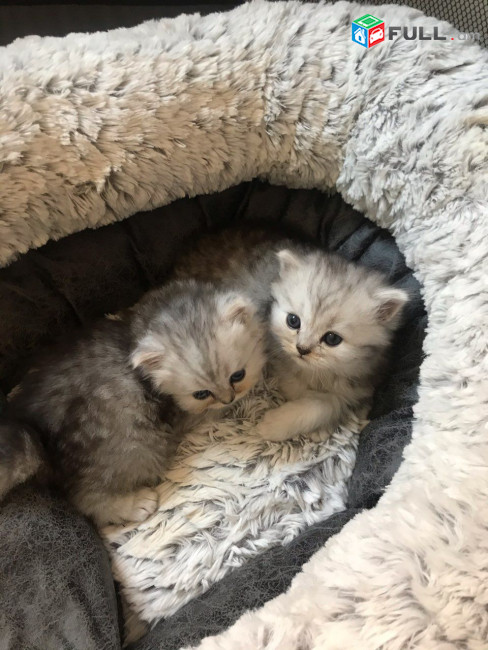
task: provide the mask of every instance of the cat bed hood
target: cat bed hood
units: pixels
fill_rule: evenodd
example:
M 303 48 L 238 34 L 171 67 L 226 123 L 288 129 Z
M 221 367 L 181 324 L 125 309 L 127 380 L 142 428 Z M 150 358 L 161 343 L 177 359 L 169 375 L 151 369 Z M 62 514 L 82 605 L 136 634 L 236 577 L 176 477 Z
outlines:
M 473 43 L 458 40 L 454 28 L 410 9 L 390 6 L 372 7 L 345 2 L 330 5 L 258 1 L 224 14 L 153 21 L 132 29 L 87 35 L 72 34 L 62 39 L 28 37 L 0 52 L 2 119 L 0 205 L 0 261 L 5 267 L 19 254 L 70 233 L 107 224 L 186 196 L 213 192 L 256 177 L 291 187 L 338 189 L 345 200 L 392 234 L 421 283 L 429 320 L 412 439 L 399 470 L 376 508 L 358 514 L 310 560 L 287 592 L 256 611 L 248 613 L 222 635 L 201 641 L 200 649 L 323 648 L 482 648 L 486 642 L 488 541 L 488 453 L 486 396 L 488 301 L 486 279 L 488 244 L 488 54 Z M 455 40 L 406 40 L 400 35 L 368 49 L 351 42 L 351 21 L 367 13 L 381 16 L 387 24 L 422 25 L 426 34 L 438 25 Z

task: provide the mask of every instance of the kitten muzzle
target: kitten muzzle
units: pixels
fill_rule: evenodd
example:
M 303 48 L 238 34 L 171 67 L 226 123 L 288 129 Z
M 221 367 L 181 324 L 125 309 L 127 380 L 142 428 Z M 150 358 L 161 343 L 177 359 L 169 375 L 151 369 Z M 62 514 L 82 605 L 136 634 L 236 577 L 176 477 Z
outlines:
M 306 356 L 306 355 L 310 354 L 311 350 L 311 348 L 304 348 L 298 345 L 296 347 L 300 357 Z
M 235 391 L 231 391 L 221 396 L 219 396 L 219 401 L 224 405 L 230 405 L 235 399 Z

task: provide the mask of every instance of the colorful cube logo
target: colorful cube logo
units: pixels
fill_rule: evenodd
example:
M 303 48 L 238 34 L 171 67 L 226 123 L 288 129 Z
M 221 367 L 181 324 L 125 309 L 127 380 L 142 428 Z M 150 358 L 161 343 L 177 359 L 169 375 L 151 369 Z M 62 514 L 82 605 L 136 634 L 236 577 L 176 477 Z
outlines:
M 370 14 L 366 14 L 352 23 L 352 40 L 357 43 L 367 48 L 371 47 L 385 40 L 385 30 L 384 21 Z

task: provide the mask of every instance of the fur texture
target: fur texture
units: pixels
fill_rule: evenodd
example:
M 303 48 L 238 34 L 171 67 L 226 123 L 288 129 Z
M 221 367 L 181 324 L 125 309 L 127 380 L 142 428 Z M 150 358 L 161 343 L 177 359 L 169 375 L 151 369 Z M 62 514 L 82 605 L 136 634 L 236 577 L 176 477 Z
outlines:
M 488 255 L 488 140 L 487 119 L 488 54 L 474 43 L 457 40 L 406 40 L 399 35 L 368 50 L 351 42 L 351 20 L 368 13 L 382 17 L 387 25 L 424 26 L 424 34 L 432 36 L 434 27 L 456 34 L 450 26 L 406 7 L 286 2 L 253 2 L 226 14 L 149 22 L 133 29 L 90 35 L 72 34 L 64 39 L 28 37 L 0 51 L 3 117 L 0 196 L 0 259 L 4 265 L 21 252 L 80 229 L 98 226 L 183 196 L 219 190 L 255 176 L 296 187 L 337 188 L 348 202 L 381 226 L 390 229 L 422 285 L 429 321 L 412 442 L 405 452 L 405 460 L 378 506 L 357 516 L 303 569 L 288 593 L 243 618 L 225 634 L 202 642 L 201 650 L 281 648 L 399 650 L 406 647 L 479 650 L 485 647 L 488 616 L 485 606 L 488 562 L 487 411 L 486 401 L 488 297 L 486 262 Z
M 163 482 L 157 488 L 160 504 L 156 513 L 140 525 L 106 528 L 102 532 L 110 552 L 114 574 L 121 587 L 126 606 L 126 642 L 134 640 L 150 625 L 170 615 L 191 599 L 199 595 L 228 573 L 270 547 L 290 541 L 308 526 L 345 508 L 347 496 L 347 482 L 354 467 L 359 430 L 365 423 L 353 418 L 331 437 L 328 431 L 316 432 L 308 437 L 281 443 L 268 442 L 255 435 L 256 425 L 266 411 L 284 403 L 275 379 L 260 384 L 226 414 L 212 423 L 203 423 L 186 434 L 169 466 Z
M 35 475 L 40 473 L 44 464 L 44 455 L 42 446 L 34 430 L 12 419 L 1 418 L 0 427 L 0 500 L 12 489 Z
M 263 345 L 263 327 L 250 303 L 237 293 L 221 292 L 206 284 L 187 281 L 174 283 L 150 293 L 134 308 L 128 320 L 106 320 L 76 340 L 56 349 L 38 362 L 12 394 L 9 407 L 20 422 L 25 422 L 38 431 L 46 450 L 54 478 L 79 510 L 93 518 L 98 525 L 145 519 L 158 505 L 157 495 L 153 488 L 160 480 L 166 467 L 171 449 L 175 447 L 181 433 L 198 416 L 210 409 L 221 409 L 245 394 L 260 379 L 265 360 Z M 36 471 L 40 464 L 27 432 L 22 429 L 22 437 L 2 462 L 1 482 L 2 492 Z M 232 382 L 236 370 L 246 372 L 242 380 Z M 197 398 L 202 389 L 210 393 L 206 399 Z M 14 436 L 6 425 L 7 439 Z

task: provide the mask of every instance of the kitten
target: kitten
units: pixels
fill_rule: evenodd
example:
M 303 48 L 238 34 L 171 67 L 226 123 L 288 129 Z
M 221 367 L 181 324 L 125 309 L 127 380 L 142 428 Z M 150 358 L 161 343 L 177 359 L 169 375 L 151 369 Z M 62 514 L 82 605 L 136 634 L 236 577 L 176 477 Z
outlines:
M 267 440 L 280 441 L 324 427 L 331 432 L 346 421 L 353 412 L 365 416 L 375 388 L 382 379 L 392 335 L 399 325 L 402 308 L 408 299 L 406 292 L 391 286 L 381 274 L 314 247 L 259 230 L 245 232 L 236 230 L 206 237 L 181 259 L 175 270 L 176 278 L 195 274 L 226 286 L 233 286 L 248 294 L 262 314 L 267 314 L 270 337 L 270 372 L 278 378 L 281 390 L 288 401 L 278 408 L 268 411 L 257 427 L 257 433 Z
M 344 423 L 352 413 L 366 415 L 374 390 L 383 377 L 392 335 L 399 325 L 401 311 L 408 298 L 406 292 L 388 285 L 380 274 L 347 261 L 336 255 L 290 248 L 278 251 L 279 270 L 271 286 L 272 304 L 270 318 L 270 327 L 277 351 L 273 360 L 272 370 L 279 378 L 281 390 L 288 401 L 277 409 L 267 412 L 258 427 L 258 434 L 270 440 L 282 440 L 326 427 L 331 432 Z
M 72 343 L 60 347 L 29 372 L 11 397 L 9 407 L 18 424 L 17 444 L 8 441 L 12 425 L 0 434 L 7 456 L 0 460 L 0 486 L 3 492 L 24 480 L 38 468 L 42 452 L 35 437 L 30 437 L 28 427 L 32 427 L 38 435 L 48 458 L 54 482 L 62 488 L 76 507 L 99 525 L 143 520 L 157 508 L 157 494 L 153 488 L 161 479 L 171 447 L 185 428 L 208 411 L 224 408 L 247 393 L 260 378 L 265 361 L 263 327 L 250 300 L 235 291 L 217 290 L 211 285 L 193 281 L 175 282 L 147 294 L 125 320 L 105 320 Z

